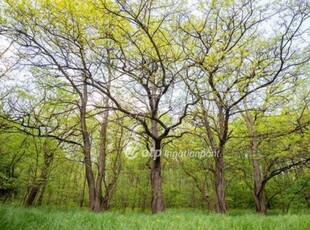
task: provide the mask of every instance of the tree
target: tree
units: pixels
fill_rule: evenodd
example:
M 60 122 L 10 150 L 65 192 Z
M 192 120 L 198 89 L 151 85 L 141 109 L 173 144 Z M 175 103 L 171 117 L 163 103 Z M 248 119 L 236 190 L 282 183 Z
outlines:
M 249 156 L 253 167 L 253 185 L 248 184 L 249 187 L 253 195 L 257 212 L 265 214 L 267 210 L 264 199 L 265 195 L 265 188 L 267 183 L 272 179 L 280 174 L 292 169 L 302 167 L 305 165 L 309 164 L 309 157 L 307 157 L 307 150 L 302 147 L 300 142 L 304 135 L 301 131 L 309 125 L 309 121 L 305 120 L 303 111 L 298 117 L 293 119 L 291 115 L 285 114 L 280 115 L 279 121 L 273 119 L 272 116 L 267 116 L 263 114 L 260 115 L 256 112 L 254 116 L 248 111 L 243 115 L 250 138 L 250 152 Z M 260 150 L 264 142 L 271 139 L 276 140 L 283 146 L 288 146 L 283 150 L 279 150 L 287 154 L 279 153 L 281 154 L 275 153 L 268 162 L 268 165 L 263 167 L 262 156 L 260 156 L 264 150 Z M 274 124 L 278 124 L 281 128 L 278 132 L 276 126 L 272 126 L 273 131 L 268 131 L 267 127 L 262 128 L 260 122 L 268 123 L 265 116 L 272 120 Z M 298 125 L 294 128 L 294 123 Z M 283 122 L 283 119 L 288 120 Z M 289 122 L 289 125 L 284 123 Z M 275 146 L 274 149 L 278 149 Z M 274 133 L 276 134 L 269 134 Z
M 123 37 L 126 42 L 114 36 L 112 40 L 117 43 L 120 50 L 116 55 L 117 63 L 112 66 L 118 85 L 122 87 L 122 94 L 132 99 L 129 101 L 125 98 L 117 98 L 115 94 L 106 88 L 104 84 L 100 84 L 92 79 L 89 80 L 90 84 L 98 89 L 108 96 L 113 104 L 112 109 L 119 111 L 130 117 L 143 127 L 143 131 L 137 133 L 150 140 L 152 165 L 150 166 L 151 172 L 152 200 L 152 212 L 157 213 L 163 211 L 164 207 L 162 198 L 161 153 L 165 144 L 164 140 L 178 137 L 180 135 L 171 135 L 170 133 L 179 126 L 187 115 L 190 106 L 196 104 L 198 100 L 193 99 L 185 84 L 180 81 L 186 72 L 183 67 L 182 50 L 175 43 L 173 39 L 173 33 L 177 32 L 169 23 L 173 22 L 173 4 L 157 3 L 150 1 L 142 2 L 138 4 L 120 1 L 116 1 L 116 5 L 114 8 L 106 4 L 103 5 L 104 9 L 108 11 L 112 16 L 126 21 L 131 25 L 127 28 L 121 28 Z M 179 98 L 174 95 L 173 88 L 177 88 L 180 92 L 183 91 Z
M 20 54 L 24 57 L 24 64 L 31 65 L 41 69 L 44 77 L 44 71 L 48 71 L 48 75 L 56 79 L 60 79 L 60 85 L 54 86 L 66 90 L 76 95 L 75 100 L 69 103 L 75 104 L 75 110 L 79 112 L 79 122 L 82 145 L 76 141 L 73 143 L 82 146 L 84 158 L 87 182 L 89 190 L 90 202 L 90 208 L 95 211 L 101 211 L 104 207 L 101 188 L 105 172 L 106 143 L 107 141 L 106 134 L 108 126 L 109 113 L 107 109 L 97 112 L 102 115 L 100 136 L 99 159 L 99 168 L 97 178 L 94 174 L 91 152 L 92 151 L 91 132 L 88 122 L 88 118 L 90 109 L 90 96 L 98 95 L 102 98 L 104 106 L 109 103 L 108 98 L 94 92 L 92 88 L 87 84 L 87 80 L 92 73 L 100 75 L 101 78 L 106 78 L 109 82 L 109 77 L 105 75 L 106 67 L 102 60 L 102 54 L 107 55 L 108 60 L 107 48 L 104 43 L 100 43 L 100 33 L 103 28 L 107 28 L 109 20 L 101 20 L 98 25 L 97 16 L 101 16 L 101 12 L 95 10 L 94 5 L 95 2 L 89 2 L 84 5 L 78 4 L 78 1 L 73 2 L 61 1 L 52 2 L 43 0 L 34 5 L 29 1 L 25 1 L 17 3 L 10 1 L 6 1 L 7 6 L 11 8 L 8 11 L 8 20 L 11 24 L 7 23 L 4 28 L 6 34 L 14 43 L 18 45 Z M 87 31 L 93 32 L 87 35 Z M 44 17 L 49 14 L 48 18 Z
M 194 76 L 189 80 L 196 83 L 196 88 L 191 89 L 201 101 L 200 110 L 196 117 L 202 121 L 210 145 L 214 154 L 215 170 L 215 188 L 217 196 L 217 208 L 219 213 L 225 213 L 227 209 L 225 199 L 225 169 L 224 158 L 225 146 L 230 137 L 232 130 L 229 129 L 229 124 L 232 117 L 238 114 L 238 105 L 246 98 L 256 93 L 258 94 L 268 86 L 282 80 L 287 77 L 298 75 L 298 67 L 306 64 L 309 59 L 309 55 L 297 56 L 297 52 L 305 53 L 309 52 L 307 48 L 300 47 L 295 43 L 303 37 L 304 30 L 302 26 L 309 17 L 309 8 L 300 3 L 295 3 L 286 8 L 282 8 L 282 13 L 272 12 L 268 10 L 269 5 L 262 5 L 254 0 L 233 2 L 221 1 L 212 1 L 202 5 L 201 14 L 193 13 L 185 16 L 179 23 L 184 35 L 183 43 L 186 48 L 189 65 Z M 280 28 L 269 36 L 260 36 L 265 33 L 262 29 L 263 24 L 268 22 L 274 14 L 281 18 L 276 25 Z
M 309 161 L 308 137 L 308 94 L 302 95 L 303 100 L 299 99 L 301 92 L 309 92 L 309 83 L 306 77 L 309 72 L 309 4 L 299 1 L 279 2 L 275 4 L 253 0 L 194 1 L 197 6 L 192 12 L 186 1 L 123 1 L 89 0 L 85 1 L 45 0 L 5 0 L 1 2 L 0 31 L 0 60 L 4 65 L 0 69 L 1 84 L 0 125 L 0 155 L 5 157 L 0 162 L 1 185 L 5 194 L 5 199 L 24 200 L 26 205 L 41 204 L 72 205 L 83 206 L 87 201 L 91 210 L 97 212 L 113 207 L 145 210 L 150 200 L 152 213 L 162 212 L 165 207 L 206 207 L 225 213 L 228 207 L 249 208 L 255 204 L 257 211 L 264 213 L 268 204 L 285 209 L 298 206 L 287 200 L 296 193 L 299 205 L 305 207 L 300 201 L 307 194 L 308 178 L 306 174 Z M 206 153 L 197 157 L 191 155 L 183 157 L 177 153 L 197 151 Z M 128 161 L 131 156 L 136 157 L 136 151 L 141 155 L 133 161 Z M 143 158 L 142 152 L 148 152 L 148 159 Z M 168 154 L 176 151 L 178 159 Z M 302 174 L 306 178 L 298 179 Z

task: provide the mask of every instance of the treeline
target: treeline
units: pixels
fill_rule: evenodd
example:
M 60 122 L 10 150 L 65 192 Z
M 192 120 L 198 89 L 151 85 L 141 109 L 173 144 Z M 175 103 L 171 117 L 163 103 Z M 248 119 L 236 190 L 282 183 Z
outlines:
M 96 213 L 110 208 L 141 210 L 151 209 L 154 214 L 171 207 L 198 207 L 225 213 L 228 208 L 254 208 L 261 213 L 266 213 L 267 209 L 278 208 L 287 211 L 291 208 L 309 208 L 310 187 L 309 166 L 310 159 L 309 136 L 309 79 L 310 41 L 309 36 L 310 4 L 302 1 L 262 2 L 253 0 L 219 1 L 109 1 L 101 0 L 73 1 L 25 0 L 21 1 L 3 0 L 1 4 L 0 26 L 1 52 L 0 157 L 0 195 L 3 202 L 21 202 L 26 206 L 45 205 L 87 206 Z

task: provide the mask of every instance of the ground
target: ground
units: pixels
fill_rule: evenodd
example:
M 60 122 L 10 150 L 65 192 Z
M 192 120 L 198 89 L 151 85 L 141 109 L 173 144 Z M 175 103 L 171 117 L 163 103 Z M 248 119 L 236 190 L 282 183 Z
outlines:
M 270 212 L 267 216 L 257 214 L 252 211 L 245 211 L 231 210 L 227 215 L 222 215 L 199 210 L 179 209 L 168 210 L 164 213 L 153 215 L 146 213 L 128 211 L 124 212 L 118 211 L 110 211 L 103 213 L 96 214 L 85 209 L 46 207 L 27 208 L 15 205 L 2 205 L 0 208 L 0 229 L 10 230 L 27 229 L 35 230 L 36 229 L 51 229 L 55 230 L 64 229 L 105 229 L 136 229 L 177 229 L 194 229 L 192 230 L 207 229 L 225 230 L 232 229 L 254 229 L 271 230 L 282 229 L 310 230 L 310 211 L 308 210 L 285 214 L 275 211 Z

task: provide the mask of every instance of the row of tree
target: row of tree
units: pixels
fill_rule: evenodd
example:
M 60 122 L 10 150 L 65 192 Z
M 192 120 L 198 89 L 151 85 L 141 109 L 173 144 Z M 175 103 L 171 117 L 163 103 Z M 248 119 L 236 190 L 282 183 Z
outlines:
M 3 65 L 1 76 L 1 154 L 1 192 L 7 200 L 16 190 L 14 183 L 16 175 L 23 184 L 17 187 L 27 195 L 22 198 L 25 205 L 43 204 L 46 187 L 49 191 L 46 203 L 67 203 L 64 193 L 83 207 L 86 193 L 90 209 L 96 212 L 109 209 L 111 203 L 118 207 L 145 207 L 150 199 L 152 213 L 164 211 L 164 195 L 168 207 L 206 205 L 222 213 L 226 212 L 228 203 L 234 207 L 246 207 L 243 201 L 236 205 L 237 200 L 246 197 L 245 191 L 251 192 L 257 212 L 265 213 L 274 197 L 287 193 L 286 182 L 292 183 L 290 194 L 301 195 L 308 200 L 308 195 L 304 193 L 309 187 L 307 173 L 310 159 L 308 146 L 309 104 L 309 27 L 310 7 L 308 2 L 288 1 L 275 4 L 252 0 L 187 2 L 183 1 L 124 1 L 88 0 L 83 2 L 59 0 L 14 1 L 5 0 L 1 3 L 0 34 L 3 42 L 1 58 Z M 165 151 L 197 151 L 202 149 L 210 151 L 203 157 L 183 157 L 175 159 L 165 155 Z M 53 174 L 60 177 L 58 185 L 48 183 Z M 162 183 L 167 184 L 169 196 L 162 193 Z M 147 159 L 141 155 L 142 150 L 147 150 L 151 153 Z M 234 198 L 233 202 L 228 202 L 225 193 Z M 137 186 L 138 191 L 130 189 L 127 194 L 128 186 Z M 190 201 L 185 202 L 183 194 L 189 194 Z M 150 169 L 150 178 L 145 177 L 146 169 Z M 128 158 L 138 155 L 132 162 Z M 197 204 L 197 191 L 201 199 Z M 61 175 L 64 170 L 69 174 Z

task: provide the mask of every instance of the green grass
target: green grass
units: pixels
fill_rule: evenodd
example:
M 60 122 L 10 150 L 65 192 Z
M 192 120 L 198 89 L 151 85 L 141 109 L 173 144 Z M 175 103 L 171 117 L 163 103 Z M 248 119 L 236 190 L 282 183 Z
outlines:
M 232 211 L 226 215 L 221 215 L 213 213 L 209 214 L 205 212 L 197 210 L 168 210 L 162 214 L 153 215 L 146 213 L 112 211 L 96 214 L 84 209 L 72 209 L 49 207 L 26 208 L 21 206 L 3 205 L 0 208 L 0 229 L 10 230 L 29 229 L 33 230 L 38 229 L 51 229 L 55 230 L 64 229 L 133 229 L 197 229 L 214 229 L 218 230 L 223 229 L 260 229 L 264 230 L 271 229 L 273 230 L 278 229 L 301 229 L 310 230 L 310 212 L 291 214 L 281 214 L 273 213 L 267 216 L 263 216 L 249 211 L 239 211 L 241 210 Z

